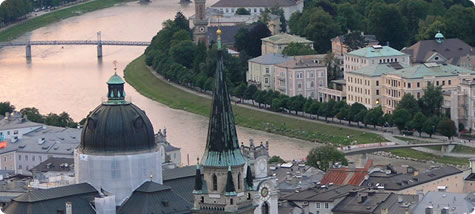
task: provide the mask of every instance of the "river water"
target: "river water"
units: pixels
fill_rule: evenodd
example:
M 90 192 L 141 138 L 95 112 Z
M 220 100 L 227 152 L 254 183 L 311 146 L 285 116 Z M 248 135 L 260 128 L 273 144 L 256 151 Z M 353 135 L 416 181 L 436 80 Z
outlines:
M 113 73 L 113 61 L 118 60 L 118 73 L 122 76 L 122 71 L 128 63 L 143 53 L 145 47 L 123 47 L 103 46 L 104 57 L 100 62 L 97 58 L 95 46 L 33 46 L 31 63 L 25 59 L 25 47 L 10 47 L 0 49 L 0 101 L 9 101 L 19 109 L 32 106 L 38 108 L 42 114 L 53 112 L 58 113 L 66 111 L 77 121 L 83 118 L 100 103 L 105 96 L 107 88 L 105 83 Z M 129 3 L 67 19 L 31 32 L 31 40 L 96 40 L 96 32 L 101 31 L 103 40 L 149 41 L 161 27 L 161 23 L 167 19 L 172 19 L 177 11 L 181 11 L 188 17 L 194 13 L 193 4 L 187 5 L 181 5 L 175 0 L 153 0 L 151 4 L 144 5 L 134 2 Z M 188 156 L 193 160 L 202 155 L 206 139 L 208 122 L 207 118 L 179 110 L 173 109 L 142 96 L 126 83 L 126 91 L 134 103 L 145 111 L 152 122 L 155 130 L 167 128 L 168 138 L 172 144 L 182 149 L 182 160 L 185 165 Z M 253 138 L 256 143 L 269 139 L 271 155 L 280 155 L 286 159 L 296 159 L 305 157 L 314 144 L 308 142 L 244 128 L 238 127 L 239 140 L 247 143 L 249 138 Z M 18 40 L 26 40 L 25 35 Z M 208 6 L 216 1 L 207 2 Z

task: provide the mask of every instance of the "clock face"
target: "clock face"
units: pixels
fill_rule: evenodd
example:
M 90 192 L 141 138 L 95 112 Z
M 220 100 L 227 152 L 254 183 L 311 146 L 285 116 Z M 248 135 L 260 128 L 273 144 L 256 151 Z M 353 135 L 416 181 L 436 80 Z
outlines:
M 261 195 L 264 199 L 265 198 L 268 196 L 269 192 L 268 188 L 267 187 L 263 187 L 261 190 Z
M 204 27 L 200 27 L 199 30 L 200 32 L 204 32 L 205 30 L 205 28 Z

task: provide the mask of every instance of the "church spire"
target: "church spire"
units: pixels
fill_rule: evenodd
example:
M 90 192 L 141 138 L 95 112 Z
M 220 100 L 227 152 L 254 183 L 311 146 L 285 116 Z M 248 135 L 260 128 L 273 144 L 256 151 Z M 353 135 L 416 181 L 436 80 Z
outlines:
M 202 189 L 202 179 L 200 167 L 199 162 L 199 157 L 197 160 L 197 164 L 195 178 L 195 184 L 193 193 L 201 193 Z
M 249 189 L 252 189 L 253 187 L 253 180 L 252 176 L 253 177 L 250 164 L 248 160 L 248 162 L 246 176 L 245 181 Z
M 239 146 L 231 103 L 226 84 L 223 63 L 223 51 L 221 45 L 221 30 L 217 30 L 218 40 L 218 55 L 215 79 L 216 79 L 215 86 L 213 93 L 213 98 L 212 109 L 209 122 L 207 141 L 204 154 L 202 160 L 202 164 L 205 166 L 216 166 L 221 167 L 243 165 L 245 161 L 241 153 Z
M 232 174 L 232 170 L 231 166 L 228 166 L 227 183 L 226 181 L 225 191 L 225 195 L 232 196 L 232 195 L 236 195 L 236 192 L 234 183 Z

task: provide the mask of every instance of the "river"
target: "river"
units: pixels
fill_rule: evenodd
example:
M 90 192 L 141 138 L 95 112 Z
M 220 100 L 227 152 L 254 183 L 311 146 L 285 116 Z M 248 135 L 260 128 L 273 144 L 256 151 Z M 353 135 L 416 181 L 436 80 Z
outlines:
M 0 49 L 0 101 L 9 101 L 19 109 L 32 106 L 38 108 L 42 114 L 53 112 L 58 113 L 66 111 L 77 121 L 83 118 L 100 103 L 105 96 L 107 88 L 105 83 L 113 73 L 113 61 L 118 60 L 118 73 L 123 76 L 122 71 L 128 63 L 143 53 L 145 47 L 123 47 L 103 46 L 104 58 L 100 61 L 96 58 L 96 46 L 33 46 L 31 63 L 26 61 L 24 47 L 10 47 Z M 187 17 L 194 13 L 193 4 L 187 5 L 181 5 L 175 0 L 153 0 L 150 4 L 143 5 L 136 2 L 132 2 L 70 18 L 54 24 L 49 25 L 31 32 L 31 40 L 96 40 L 96 32 L 101 31 L 103 40 L 149 41 L 161 27 L 161 23 L 167 19 L 173 18 L 177 11 L 182 11 Z M 187 155 L 193 160 L 202 155 L 205 145 L 208 122 L 207 118 L 179 110 L 175 110 L 140 95 L 137 91 L 127 84 L 125 89 L 134 104 L 145 110 L 153 124 L 155 131 L 166 127 L 169 141 L 182 149 L 182 160 L 185 165 Z M 239 140 L 247 143 L 250 136 L 257 142 L 269 140 L 270 144 L 270 153 L 288 159 L 303 158 L 314 144 L 308 142 L 245 128 L 238 127 Z M 26 40 L 25 35 L 18 40 Z

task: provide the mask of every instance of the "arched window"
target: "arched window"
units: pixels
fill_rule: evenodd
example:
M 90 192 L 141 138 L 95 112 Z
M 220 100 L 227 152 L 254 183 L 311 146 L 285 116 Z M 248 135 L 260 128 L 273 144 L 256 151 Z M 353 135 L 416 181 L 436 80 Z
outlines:
M 230 204 L 233 205 L 233 199 L 231 197 L 230 202 Z
M 213 190 L 216 191 L 217 191 L 218 188 L 216 187 L 218 186 L 217 181 L 217 177 L 214 173 L 212 177 L 213 186 Z
M 204 203 L 204 197 L 202 195 L 201 199 L 201 203 Z
M 239 191 L 241 188 L 241 174 L 239 171 L 238 178 L 238 182 L 237 180 L 238 186 Z

